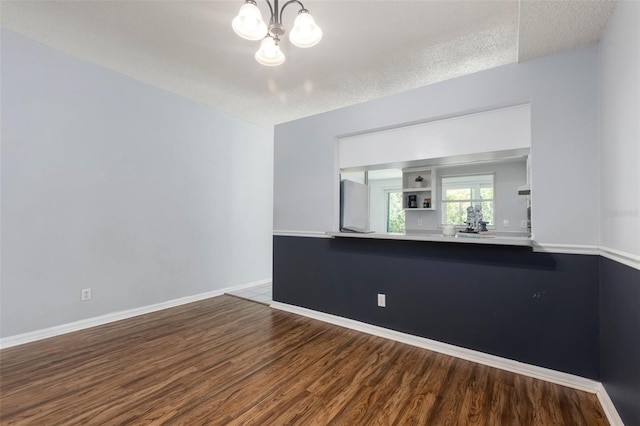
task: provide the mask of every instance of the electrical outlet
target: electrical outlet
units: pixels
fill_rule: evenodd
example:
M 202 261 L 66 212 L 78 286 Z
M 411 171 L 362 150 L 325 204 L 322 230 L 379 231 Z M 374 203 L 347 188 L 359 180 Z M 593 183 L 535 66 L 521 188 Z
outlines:
M 521 220 L 521 222 L 520 226 L 522 229 L 526 229 L 527 227 L 527 220 Z
M 91 288 L 81 289 L 81 301 L 87 301 L 91 300 L 92 296 L 91 292 Z
M 507 219 L 503 220 L 503 226 L 504 228 L 508 228 L 509 226 L 509 220 L 505 220 Z
M 379 294 L 377 295 L 378 299 L 378 306 L 381 307 L 386 307 L 386 295 L 384 294 Z
M 418 220 L 418 225 L 421 226 L 423 225 L 423 220 L 421 219 Z

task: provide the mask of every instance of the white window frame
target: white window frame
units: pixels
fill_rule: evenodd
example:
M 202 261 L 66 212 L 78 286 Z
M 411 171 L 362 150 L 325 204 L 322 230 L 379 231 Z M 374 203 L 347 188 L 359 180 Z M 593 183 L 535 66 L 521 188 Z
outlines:
M 397 193 L 401 194 L 401 201 L 403 195 L 402 186 L 398 187 L 392 187 L 394 188 L 388 187 L 384 188 L 384 194 L 383 198 L 384 202 L 384 214 L 385 222 L 384 227 L 386 233 L 390 232 L 388 229 L 389 214 L 388 203 L 389 205 L 388 198 L 390 193 Z M 405 215 L 405 233 L 406 231 L 406 213 Z
M 439 194 L 439 206 L 441 210 L 439 221 L 439 226 L 442 227 L 446 222 L 446 203 L 468 203 L 475 206 L 475 204 L 489 201 L 493 202 L 494 224 L 487 224 L 488 229 L 496 229 L 496 214 L 497 210 L 496 195 L 496 172 L 490 172 L 488 173 L 458 174 L 439 177 L 439 183 L 440 189 Z M 479 195 L 482 184 L 479 183 L 469 184 L 465 184 L 463 180 L 458 184 L 445 186 L 443 183 L 444 180 L 449 178 L 472 178 L 478 176 L 491 176 L 492 181 L 493 195 L 492 199 L 479 199 L 472 198 L 468 200 L 446 200 L 446 189 L 464 189 L 468 188 L 472 189 L 472 195 L 475 189 Z M 465 225 L 455 224 L 456 229 L 460 229 L 465 227 Z

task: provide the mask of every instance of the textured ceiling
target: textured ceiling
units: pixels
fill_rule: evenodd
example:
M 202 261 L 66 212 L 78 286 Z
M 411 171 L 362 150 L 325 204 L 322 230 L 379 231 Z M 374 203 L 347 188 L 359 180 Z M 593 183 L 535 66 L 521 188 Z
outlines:
M 1 1 L 1 27 L 74 55 L 199 102 L 264 127 L 510 63 L 529 59 L 592 43 L 598 40 L 615 3 L 611 1 L 539 1 L 535 0 L 467 1 L 303 1 L 325 33 L 322 41 L 313 48 L 301 49 L 291 46 L 286 36 L 281 45 L 288 61 L 276 68 L 260 66 L 253 57 L 259 43 L 241 39 L 232 31 L 230 23 L 244 1 Z M 290 27 L 297 12 L 292 5 L 284 14 L 284 25 Z M 263 0 L 257 0 L 264 17 L 269 9 Z

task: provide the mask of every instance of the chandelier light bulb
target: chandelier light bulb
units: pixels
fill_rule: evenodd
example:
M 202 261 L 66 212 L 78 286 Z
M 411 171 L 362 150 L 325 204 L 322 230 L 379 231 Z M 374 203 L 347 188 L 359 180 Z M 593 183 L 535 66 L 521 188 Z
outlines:
M 280 49 L 278 40 L 270 36 L 266 36 L 262 41 L 259 50 L 255 53 L 255 58 L 260 64 L 268 66 L 276 66 L 282 64 L 285 60 L 285 56 Z
M 250 40 L 259 40 L 263 38 L 267 32 L 267 27 L 263 20 L 259 9 L 253 0 L 246 0 L 245 4 L 241 7 L 239 12 L 232 22 L 232 29 L 241 37 Z
M 322 39 L 322 32 L 319 26 L 315 22 L 314 18 L 309 13 L 306 9 L 302 9 L 299 13 L 294 22 L 294 26 L 289 36 L 291 43 L 297 47 L 306 48 L 316 45 Z

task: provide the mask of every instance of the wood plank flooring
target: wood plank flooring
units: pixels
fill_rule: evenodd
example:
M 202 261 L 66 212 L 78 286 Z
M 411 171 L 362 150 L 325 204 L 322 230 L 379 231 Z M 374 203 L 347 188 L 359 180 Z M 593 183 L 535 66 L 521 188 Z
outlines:
M 514 374 L 276 310 L 230 296 L 222 296 L 0 351 L 0 424 L 5 425 L 113 425 L 137 424 L 242 425 L 608 425 L 595 395 Z

